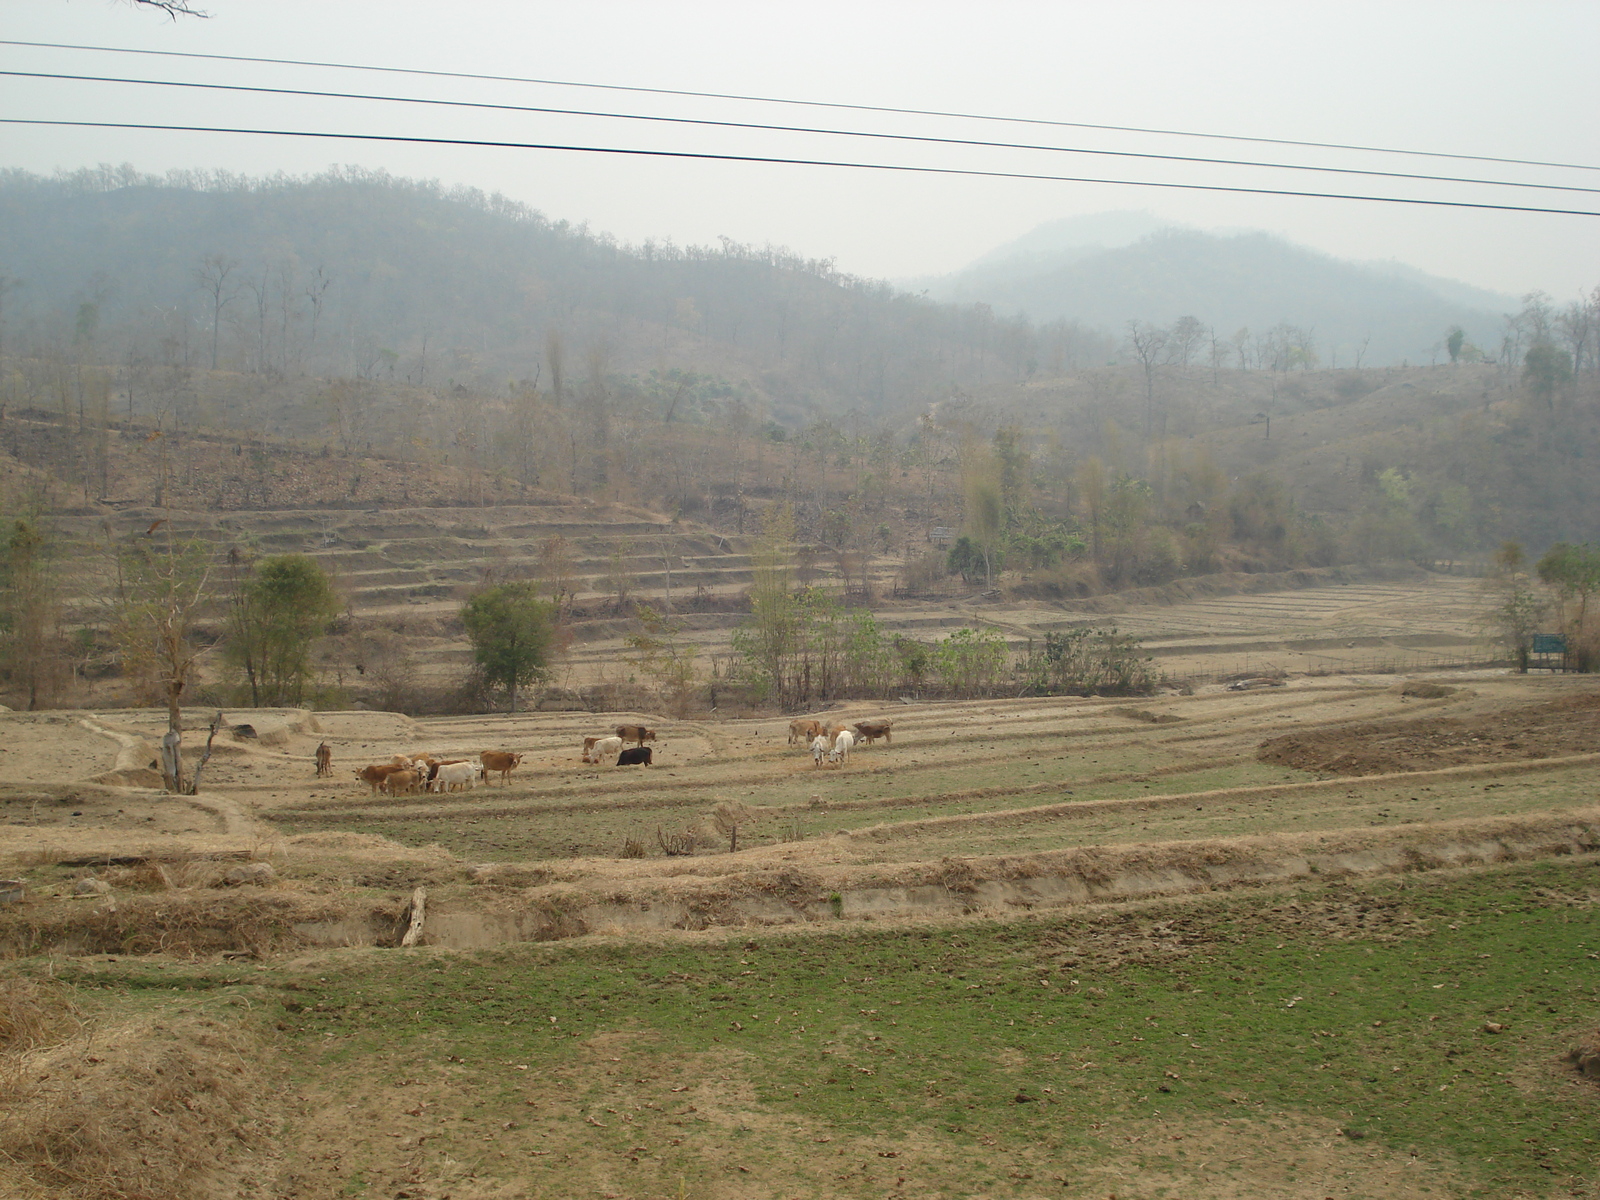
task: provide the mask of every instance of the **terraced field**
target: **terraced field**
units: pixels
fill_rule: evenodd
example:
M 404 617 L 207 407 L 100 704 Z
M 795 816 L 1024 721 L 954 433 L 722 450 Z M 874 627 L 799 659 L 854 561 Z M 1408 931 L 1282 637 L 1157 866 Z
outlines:
M 1216 882 L 1193 862 L 1211 845 L 1256 862 L 1258 873 L 1304 875 L 1324 842 L 1381 866 L 1390 847 L 1417 838 L 1449 841 L 1460 823 L 1531 822 L 1593 805 L 1600 695 L 1589 680 L 1478 673 L 1423 686 L 1388 678 L 1306 677 L 1282 687 L 1241 693 L 1215 686 L 1136 701 L 1070 698 L 895 705 L 893 742 L 858 748 L 846 764 L 816 768 L 804 748 L 788 746 L 784 720 L 678 721 L 631 713 L 499 715 L 418 720 L 378 713 L 256 715 L 256 739 L 224 738 L 203 779 L 213 832 L 226 833 L 222 810 L 294 859 L 293 846 L 354 845 L 380 856 L 442 855 L 492 876 L 498 864 L 515 864 L 548 882 L 528 894 L 528 913 L 558 895 L 564 912 L 587 911 L 608 888 L 658 896 L 650 923 L 666 929 L 748 919 L 736 902 L 715 920 L 695 911 L 722 903 L 731 874 L 788 872 L 787 901 L 761 910 L 761 921 L 811 922 L 818 896 L 868 894 L 942 880 L 951 862 L 984 860 L 998 874 L 1082 875 L 1076 854 L 1140 852 L 1173 877 L 1155 890 L 1187 891 Z M 351 769 L 402 751 L 468 757 L 488 747 L 525 755 L 511 783 L 443 796 L 373 796 Z M 161 723 L 157 713 L 104 712 L 57 728 L 61 739 L 121 739 L 122 758 L 83 757 L 98 770 L 88 789 L 154 781 L 145 761 Z M 634 719 L 650 721 L 658 731 L 653 768 L 596 767 L 578 762 L 582 737 Z M 74 821 L 53 808 L 43 824 L 63 845 L 97 837 L 92 820 Z M 330 781 L 313 778 L 306 765 L 319 740 L 331 745 L 337 770 Z M 718 806 L 737 812 L 738 853 L 715 822 Z M 15 780 L 45 775 L 13 751 Z M 662 855 L 668 844 L 697 847 L 688 858 Z M 833 714 L 850 720 L 885 711 L 861 707 Z M 562 928 L 602 928 L 604 920 L 583 918 Z M 456 885 L 460 902 L 471 906 L 472 886 Z M 905 917 L 921 911 L 914 898 L 898 906 Z M 993 864 L 1020 855 L 1027 868 Z
M 354 616 L 405 630 L 419 680 L 438 683 L 460 679 L 470 652 L 453 619 L 467 590 L 488 578 L 541 573 L 541 557 L 559 540 L 571 595 L 582 612 L 556 681 L 570 688 L 625 679 L 627 618 L 607 615 L 621 579 L 628 595 L 675 614 L 686 640 L 699 648 L 702 672 L 731 655 L 730 633 L 744 618 L 739 599 L 751 584 L 750 541 L 624 506 L 583 503 L 552 495 L 549 504 L 366 510 L 301 510 L 174 516 L 178 529 L 265 553 L 308 553 L 334 575 Z M 1406 672 L 1487 661 L 1496 653 L 1483 642 L 1481 585 L 1467 578 L 1386 571 L 1297 572 L 1282 576 L 1224 576 L 1184 582 L 1150 593 L 1055 604 L 989 598 L 890 600 L 901 559 L 884 555 L 871 563 L 879 625 L 891 632 L 931 640 L 962 626 L 996 627 L 1018 648 L 1052 630 L 1113 625 L 1140 638 L 1163 672 L 1179 679 L 1275 672 Z M 158 510 L 128 509 L 112 523 L 118 532 L 140 531 L 168 515 Z M 816 581 L 837 582 L 836 562 L 825 546 L 811 547 Z M 92 618 L 99 568 L 85 558 L 83 610 Z M 67 531 L 89 543 L 104 536 L 98 522 L 66 519 Z
M 1600 1090 L 1566 1061 L 1600 1019 L 1594 955 L 1600 952 L 1600 688 L 1593 679 L 1475 672 L 1298 676 L 1254 691 L 1209 684 L 1135 700 L 1064 698 L 842 706 L 830 718 L 892 717 L 894 736 L 822 769 L 786 740 L 787 719 L 675 720 L 648 713 L 545 713 L 418 719 L 382 712 L 250 711 L 253 736 L 219 735 L 195 798 L 160 795 L 148 765 L 165 717 L 143 710 L 1 715 L 0 871 L 21 881 L 23 899 L 0 907 L 0 1009 L 31 1041 L 0 1041 L 0 1059 L 20 1082 L 0 1120 L 0 1192 L 38 1198 L 148 1194 L 199 1200 L 554 1196 L 1215 1198 L 1593 1196 Z M 1206 662 L 1236 654 L 1286 655 L 1295 642 L 1469 636 L 1470 592 L 1457 581 L 1343 585 L 1302 594 L 1212 597 L 1118 614 L 1120 623 Z M 469 755 L 491 747 L 524 753 L 509 783 L 442 796 L 373 796 L 353 769 L 400 751 Z M 658 730 L 652 768 L 591 767 L 578 762 L 581 737 L 639 719 Z M 995 619 L 1020 632 L 1044 610 L 995 608 Z M 315 778 L 310 754 L 324 740 L 334 750 L 334 777 Z

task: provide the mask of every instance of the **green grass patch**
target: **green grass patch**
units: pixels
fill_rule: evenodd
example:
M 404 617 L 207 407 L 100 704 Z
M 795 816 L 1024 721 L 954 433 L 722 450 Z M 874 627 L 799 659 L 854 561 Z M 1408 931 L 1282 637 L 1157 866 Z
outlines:
M 1415 1153 L 1450 1170 L 1446 1194 L 1495 1197 L 1594 1185 L 1600 1092 L 1560 1062 L 1568 1042 L 1600 1015 L 1600 878 L 1593 863 L 1510 867 L 1459 878 L 1402 880 L 999 925 L 680 943 L 519 946 L 471 954 L 375 952 L 317 964 L 315 975 L 272 976 L 283 987 L 270 1007 L 295 1073 L 339 1104 L 370 1105 L 376 1079 L 402 1075 L 434 1100 L 432 1154 L 457 1156 L 473 1149 L 487 1122 L 513 1121 L 495 1142 L 545 1195 L 633 1178 L 644 1195 L 725 1181 L 740 1169 L 795 1194 L 874 1195 L 898 1177 L 931 1195 L 972 1195 L 1026 1177 L 1081 1179 L 1084 1165 L 1131 1153 L 1105 1132 L 1146 1122 L 1298 1122 L 1353 1131 L 1365 1152 Z M 1137 1160 L 1173 1170 L 1172 1150 Z M 513 1170 L 490 1157 L 479 1171 Z

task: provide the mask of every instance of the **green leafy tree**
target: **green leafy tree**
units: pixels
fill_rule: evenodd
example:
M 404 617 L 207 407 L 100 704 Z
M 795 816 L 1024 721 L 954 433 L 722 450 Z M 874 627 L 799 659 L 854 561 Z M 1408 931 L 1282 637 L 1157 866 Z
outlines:
M 1570 355 L 1564 350 L 1547 341 L 1539 341 L 1529 348 L 1524 359 L 1523 381 L 1535 398 L 1543 400 L 1549 409 L 1554 409 L 1555 395 L 1572 379 L 1572 364 Z
M 1459 325 L 1452 325 L 1448 331 L 1445 344 L 1451 363 L 1455 364 L 1459 361 L 1466 338 L 1464 329 Z
M 751 619 L 733 632 L 732 643 L 743 679 L 757 695 L 786 705 L 797 704 L 805 683 L 794 673 L 805 629 L 803 606 L 792 590 L 795 523 L 791 507 L 784 505 L 768 509 L 763 518 L 763 530 L 752 552 L 753 584 L 750 593 Z
M 547 679 L 549 662 L 555 642 L 556 616 L 553 606 L 540 597 L 537 585 L 529 581 L 513 581 L 482 589 L 471 596 L 461 610 L 461 619 L 474 649 L 474 659 L 488 685 L 508 689 L 510 712 L 516 712 L 517 688 Z
M 1100 510 L 1101 549 L 1103 556 L 1101 566 L 1110 580 L 1121 583 L 1131 578 L 1147 533 L 1153 497 L 1152 490 L 1146 481 L 1126 475 L 1119 475 L 1112 481 Z
M 1495 638 L 1513 655 L 1519 673 L 1527 673 L 1534 640 L 1549 606 L 1524 570 L 1525 556 L 1520 544 L 1508 540 L 1494 555 L 1492 574 L 1487 583 L 1490 606 L 1487 615 L 1488 624 Z
M 1590 598 L 1600 592 L 1600 547 L 1588 543 L 1577 545 L 1559 543 L 1550 548 L 1539 560 L 1535 569 L 1540 580 L 1556 589 L 1562 602 L 1564 631 L 1569 652 L 1573 656 L 1580 671 L 1590 671 L 1594 668 L 1596 638 L 1588 630 L 1587 608 Z
M 967 583 L 986 578 L 990 561 L 970 536 L 963 535 L 955 541 L 947 553 L 946 568 L 951 574 L 959 574 Z
M 341 610 L 340 599 L 327 574 L 308 556 L 297 554 L 271 556 L 242 571 L 236 552 L 230 552 L 229 561 L 235 580 L 225 654 L 229 662 L 243 674 L 252 707 L 302 704 L 313 673 L 310 660 L 311 647 Z
M 8 530 L 0 531 L 0 666 L 8 682 L 22 694 L 28 711 L 48 706 L 55 698 L 65 673 L 65 643 L 60 626 L 61 605 L 50 532 L 34 517 L 15 518 Z
M 1005 531 L 1006 514 L 1002 464 L 999 456 L 987 447 L 972 442 L 963 448 L 961 469 L 966 533 L 983 560 L 986 586 L 992 586 L 999 544 Z
M 998 685 L 1009 657 L 1004 637 L 994 628 L 973 629 L 962 627 L 932 647 L 931 663 L 942 684 L 951 694 L 971 696 L 986 694 Z
M 1026 669 L 1030 687 L 1038 692 L 1089 695 L 1150 694 L 1159 682 L 1151 665 L 1152 659 L 1133 636 L 1118 633 L 1114 627 L 1107 630 L 1081 629 L 1046 633 L 1041 647 L 1031 647 Z

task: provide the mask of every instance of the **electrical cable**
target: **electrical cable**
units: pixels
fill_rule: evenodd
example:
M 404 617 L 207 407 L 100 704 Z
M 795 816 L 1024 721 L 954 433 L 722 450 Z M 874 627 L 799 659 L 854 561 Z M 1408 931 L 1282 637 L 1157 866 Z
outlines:
M 178 125 L 129 122 L 104 122 L 0 117 L 0 124 L 10 125 L 230 134 L 506 149 L 537 150 L 688 160 L 828 167 L 920 174 L 1160 188 L 1164 189 L 1359 201 L 1476 210 L 1600 217 L 1600 211 L 1450 200 L 1307 191 L 1227 185 L 1083 177 L 951 167 L 649 149 L 572 144 L 523 142 L 341 132 Z
M 1183 137 L 1394 155 L 1401 155 L 1599 172 L 1597 165 L 1339 143 L 1152 128 L 962 112 L 651 87 L 323 61 L 0 39 L 0 45 L 236 62 L 415 75 L 428 77 L 526 84 L 753 103 L 776 104 L 901 115 L 984 121 L 1138 134 Z
M 328 99 L 357 100 L 546 115 L 571 116 L 769 132 L 797 133 L 991 149 L 1005 149 L 1233 167 L 1244 167 L 1470 185 L 1582 193 L 1600 195 L 1600 188 L 1277 162 L 1267 162 L 1024 143 L 786 125 L 481 102 L 261 86 L 6 70 L 0 70 L 0 77 L 137 85 Z

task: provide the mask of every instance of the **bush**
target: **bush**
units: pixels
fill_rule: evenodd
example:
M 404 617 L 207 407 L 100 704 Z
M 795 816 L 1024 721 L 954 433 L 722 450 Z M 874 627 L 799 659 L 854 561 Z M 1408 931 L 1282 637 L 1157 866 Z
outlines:
M 1157 681 L 1151 658 L 1132 636 L 1119 634 L 1114 627 L 1106 630 L 1079 630 L 1045 634 L 1043 647 L 1031 653 L 1025 669 L 1030 689 L 1040 693 L 1060 693 L 1086 695 L 1121 695 L 1148 694 L 1154 691 Z

